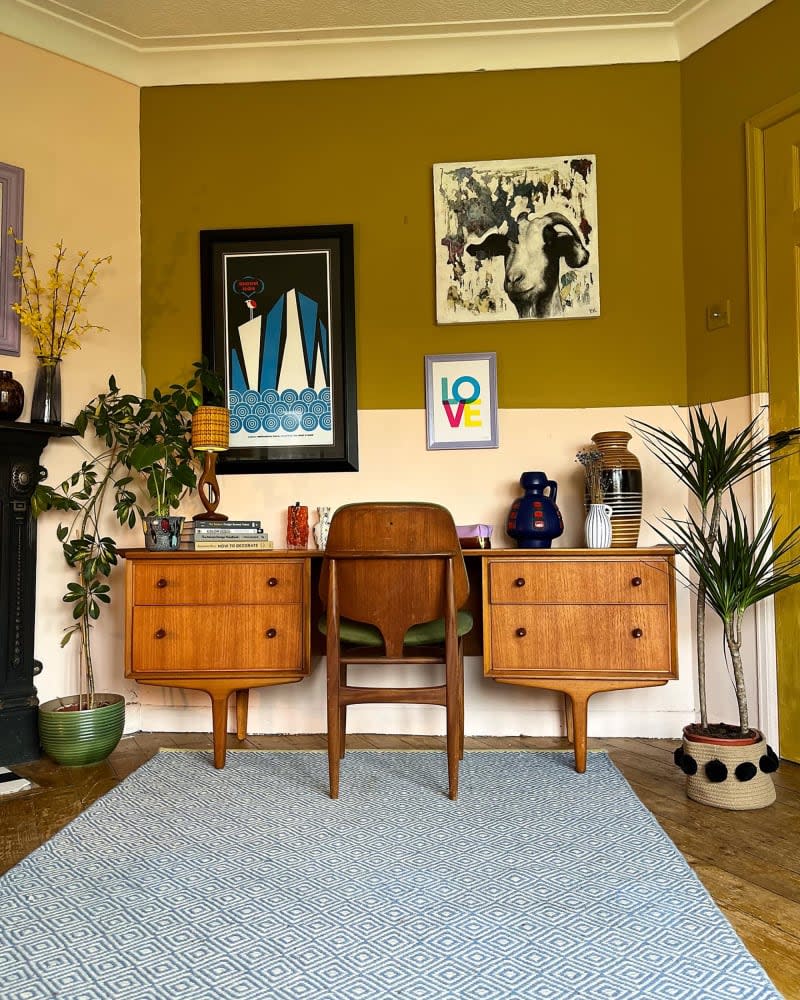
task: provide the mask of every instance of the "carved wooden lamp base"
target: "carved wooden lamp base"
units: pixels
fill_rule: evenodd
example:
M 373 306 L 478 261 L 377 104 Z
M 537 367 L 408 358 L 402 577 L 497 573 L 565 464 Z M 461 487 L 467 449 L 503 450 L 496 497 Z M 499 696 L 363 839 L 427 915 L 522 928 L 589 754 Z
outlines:
M 193 516 L 193 521 L 216 521 L 221 522 L 229 520 L 227 516 L 217 512 L 220 496 L 219 487 L 215 470 L 217 453 L 213 451 L 206 451 L 204 457 L 204 466 L 203 471 L 198 481 L 198 491 L 199 497 L 206 511 Z
M 227 408 L 202 405 L 194 412 L 192 422 L 192 445 L 196 453 L 204 453 L 204 464 L 202 473 L 198 481 L 198 494 L 206 512 L 193 516 L 193 521 L 198 522 L 206 521 L 223 522 L 228 520 L 227 516 L 217 512 L 220 496 L 219 485 L 216 476 L 216 467 L 217 453 L 227 449 L 229 441 L 229 428 L 230 414 Z

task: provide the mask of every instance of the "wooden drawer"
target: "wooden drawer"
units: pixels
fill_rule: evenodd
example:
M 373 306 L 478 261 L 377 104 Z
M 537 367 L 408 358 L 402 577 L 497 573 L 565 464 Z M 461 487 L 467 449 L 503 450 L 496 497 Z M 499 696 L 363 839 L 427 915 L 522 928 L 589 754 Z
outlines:
M 536 607 L 504 605 L 493 607 L 491 612 L 490 667 L 487 673 L 491 676 L 519 673 L 532 675 L 615 676 L 622 674 L 672 675 L 669 607 L 653 605 L 630 607 L 623 605 L 604 605 L 595 607 L 554 605 Z
M 134 566 L 132 603 L 137 606 L 146 605 L 172 606 L 179 605 L 220 605 L 285 604 L 302 602 L 303 564 L 298 561 L 286 560 L 220 561 L 142 562 Z
M 250 671 L 291 671 L 304 673 L 302 646 L 304 631 L 301 605 L 240 605 L 227 608 L 139 606 L 133 609 L 131 671 L 168 672 L 172 671 L 201 672 Z
M 671 571 L 668 560 L 573 560 L 564 559 L 552 560 L 538 558 L 522 561 L 497 560 L 489 563 L 489 599 L 492 604 L 668 604 L 670 599 Z

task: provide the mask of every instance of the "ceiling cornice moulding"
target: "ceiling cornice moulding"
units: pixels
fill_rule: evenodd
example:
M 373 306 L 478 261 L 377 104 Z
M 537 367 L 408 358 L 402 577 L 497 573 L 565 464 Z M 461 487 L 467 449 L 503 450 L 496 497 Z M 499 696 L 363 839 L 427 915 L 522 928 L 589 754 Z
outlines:
M 44 10 L 29 0 L 0 0 L 0 29 L 3 33 L 140 86 L 270 81 L 464 72 L 676 61 L 683 59 L 772 0 L 707 0 L 698 8 L 692 0 L 679 7 L 674 22 L 646 14 L 633 18 L 573 18 L 541 19 L 536 22 L 502 22 L 466 26 L 443 25 L 412 29 L 401 27 L 379 35 L 364 28 L 338 32 L 307 32 L 301 36 L 273 33 L 254 40 L 252 36 L 198 37 L 173 45 L 133 43 L 125 38 L 67 18 L 55 8 Z

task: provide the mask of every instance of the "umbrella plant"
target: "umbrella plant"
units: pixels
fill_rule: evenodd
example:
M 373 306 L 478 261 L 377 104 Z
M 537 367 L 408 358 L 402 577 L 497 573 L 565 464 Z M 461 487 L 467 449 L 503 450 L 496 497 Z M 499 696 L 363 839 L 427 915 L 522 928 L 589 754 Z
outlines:
M 157 512 L 177 507 L 183 495 L 196 486 L 195 460 L 191 448 L 191 417 L 206 395 L 216 399 L 221 393 L 221 379 L 201 361 L 194 364 L 195 371 L 186 383 L 171 385 L 167 393 L 156 389 L 151 398 L 122 393 L 113 375 L 109 378 L 108 391 L 98 395 L 83 407 L 73 422 L 79 436 L 73 439 L 86 455 L 78 468 L 58 486 L 38 485 L 31 502 L 34 517 L 53 509 L 73 514 L 70 521 L 58 525 L 57 536 L 62 545 L 65 562 L 76 571 L 76 579 L 68 583 L 63 601 L 71 605 L 73 622 L 65 630 L 62 647 L 76 635 L 80 643 L 82 707 L 94 708 L 95 685 L 90 632 L 103 607 L 111 602 L 109 577 L 118 560 L 117 542 L 102 529 L 102 516 L 109 503 L 120 524 L 131 528 L 148 513 L 139 501 L 134 485 L 138 475 Z M 93 451 L 82 440 L 90 429 L 97 445 Z

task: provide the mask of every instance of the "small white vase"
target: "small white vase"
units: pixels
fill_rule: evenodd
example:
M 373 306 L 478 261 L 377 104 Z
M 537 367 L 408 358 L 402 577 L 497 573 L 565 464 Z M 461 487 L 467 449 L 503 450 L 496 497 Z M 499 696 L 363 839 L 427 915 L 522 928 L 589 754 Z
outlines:
M 585 543 L 588 548 L 607 548 L 611 546 L 612 534 L 611 519 L 612 507 L 606 504 L 595 503 L 590 505 L 588 514 L 585 523 Z
M 319 520 L 313 527 L 313 534 L 316 545 L 318 549 L 324 549 L 326 546 L 330 523 L 331 507 L 319 506 L 317 509 Z

